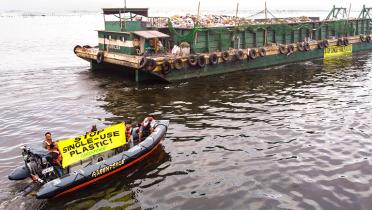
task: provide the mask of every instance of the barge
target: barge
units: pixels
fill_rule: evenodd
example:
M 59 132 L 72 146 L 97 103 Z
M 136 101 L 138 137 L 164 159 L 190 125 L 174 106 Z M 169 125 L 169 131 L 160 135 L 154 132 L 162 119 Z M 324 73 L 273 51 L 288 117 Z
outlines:
M 328 59 L 337 56 L 372 50 L 372 19 L 370 14 L 372 9 L 364 6 L 357 18 L 348 17 L 346 8 L 334 6 L 325 20 L 315 17 L 282 18 L 247 19 L 234 16 L 209 16 L 203 19 L 199 14 L 194 16 L 174 16 L 169 18 L 157 17 L 149 17 L 147 8 L 103 8 L 105 30 L 98 30 L 98 47 L 76 45 L 73 52 L 79 57 L 90 62 L 91 70 L 118 70 L 137 82 L 149 80 L 155 80 L 167 82 L 243 70 L 262 68 L 271 66 L 320 58 Z

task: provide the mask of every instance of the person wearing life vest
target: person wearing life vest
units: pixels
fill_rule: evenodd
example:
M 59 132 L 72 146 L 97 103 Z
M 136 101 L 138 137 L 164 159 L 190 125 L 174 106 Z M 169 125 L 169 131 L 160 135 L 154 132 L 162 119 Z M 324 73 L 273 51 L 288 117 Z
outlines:
M 155 122 L 155 121 L 154 117 L 150 116 L 144 119 L 140 125 L 139 132 L 139 141 L 141 142 L 143 140 L 142 138 L 149 136 L 152 132 L 154 128 Z
M 62 163 L 62 157 L 60 152 L 57 146 L 57 143 L 52 140 L 52 135 L 50 132 L 46 132 L 45 135 L 45 139 L 43 142 L 43 147 L 49 151 L 49 159 L 55 170 L 58 174 L 60 176 L 64 175 L 63 174 Z
M 62 156 L 57 146 L 53 144 L 50 147 L 50 159 L 51 163 L 53 166 L 59 177 L 63 176 L 64 175 L 62 165 Z
M 129 148 L 131 148 L 135 145 L 134 144 L 132 136 L 133 128 L 131 124 L 126 124 L 126 140 L 129 145 Z

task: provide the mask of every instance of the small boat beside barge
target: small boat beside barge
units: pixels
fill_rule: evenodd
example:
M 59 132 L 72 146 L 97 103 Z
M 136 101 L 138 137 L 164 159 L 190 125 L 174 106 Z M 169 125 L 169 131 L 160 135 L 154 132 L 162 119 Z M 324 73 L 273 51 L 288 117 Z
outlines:
M 256 19 L 239 18 L 235 16 L 226 16 L 222 17 L 212 16 L 204 20 L 199 16 L 180 16 L 168 18 L 149 17 L 147 8 L 107 8 L 103 10 L 105 30 L 98 30 L 99 46 L 94 48 L 87 46 L 75 46 L 74 51 L 77 56 L 90 62 L 92 69 L 106 70 L 113 69 L 123 72 L 137 82 L 148 80 L 173 81 L 250 69 L 254 69 L 319 58 L 327 59 L 336 56 L 372 50 L 371 34 L 372 30 L 372 19 L 370 15 L 372 9 L 364 6 L 358 18 L 348 18 L 346 8 L 333 7 L 325 21 L 315 17 Z M 106 19 L 106 16 L 115 17 L 115 20 Z
M 134 164 L 144 160 L 150 154 L 160 145 L 161 141 L 165 136 L 170 122 L 166 120 L 159 120 L 154 124 L 152 133 L 142 141 L 128 150 L 124 150 L 124 145 L 119 146 L 98 154 L 82 159 L 71 159 L 72 164 L 64 168 L 66 174 L 61 177 L 58 176 L 52 165 L 49 155 L 49 150 L 24 146 L 22 155 L 26 164 L 17 168 L 7 177 L 11 180 L 22 180 L 30 177 L 41 186 L 36 195 L 37 199 L 46 199 L 61 196 L 79 189 L 85 186 L 109 176 L 113 174 L 126 169 Z M 97 147 L 108 145 L 109 141 L 114 142 L 111 136 L 125 136 L 125 129 L 105 133 L 104 129 L 99 131 L 85 135 L 88 144 L 79 141 L 84 138 L 72 138 L 69 146 L 65 147 L 59 141 L 58 145 L 59 149 L 74 157 L 80 152 L 84 151 L 81 147 L 94 149 L 94 145 Z M 98 136 L 102 136 L 104 133 L 105 137 L 100 140 Z M 133 131 L 135 133 L 138 128 L 134 128 Z M 80 146 L 79 150 L 75 147 Z M 70 161 L 67 159 L 64 161 Z M 65 163 L 61 165 L 69 164 Z

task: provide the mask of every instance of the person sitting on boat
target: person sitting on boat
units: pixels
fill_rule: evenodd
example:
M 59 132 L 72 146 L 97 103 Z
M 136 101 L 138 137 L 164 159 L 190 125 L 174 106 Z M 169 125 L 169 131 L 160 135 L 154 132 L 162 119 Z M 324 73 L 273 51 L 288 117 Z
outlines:
M 155 124 L 155 120 L 153 116 L 149 116 L 144 119 L 140 125 L 139 132 L 139 140 L 141 143 L 142 139 L 148 136 L 152 133 Z
M 130 149 L 131 148 L 135 145 L 134 144 L 132 136 L 133 129 L 132 124 L 126 124 L 126 139 L 128 143 Z
M 146 40 L 144 45 L 145 53 L 146 57 L 147 55 L 151 55 L 155 54 L 156 48 L 155 44 L 155 40 L 153 39 L 148 39 L 150 40 Z
M 155 53 L 160 53 L 158 52 L 163 53 L 164 53 L 164 47 L 162 43 L 159 39 L 157 39 L 155 40 L 156 44 L 155 49 Z
M 91 130 L 90 128 L 90 132 L 94 132 L 98 130 L 96 125 L 92 125 Z
M 53 166 L 59 177 L 63 176 L 64 174 L 62 166 L 62 156 L 58 148 L 58 147 L 53 144 L 51 144 L 50 149 L 50 161 Z
M 45 134 L 45 138 L 43 142 L 43 147 L 49 151 L 51 151 L 51 146 L 54 146 L 55 142 L 52 139 L 52 134 L 50 132 L 46 132 Z
M 91 129 L 85 133 L 88 134 L 94 132 L 98 130 L 96 125 L 92 125 Z
M 49 151 L 49 153 L 48 157 L 51 164 L 52 164 L 56 171 L 59 177 L 63 175 L 62 162 L 62 157 L 60 152 L 58 149 L 56 142 L 55 143 L 52 139 L 52 135 L 50 132 L 46 132 L 45 135 L 45 139 L 43 142 L 43 147 Z

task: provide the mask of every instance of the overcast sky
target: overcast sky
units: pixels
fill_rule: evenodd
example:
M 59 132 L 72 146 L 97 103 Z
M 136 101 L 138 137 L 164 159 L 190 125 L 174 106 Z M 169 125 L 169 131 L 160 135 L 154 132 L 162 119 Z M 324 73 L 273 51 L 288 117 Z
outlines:
M 0 11 L 17 10 L 36 11 L 49 12 L 69 10 L 99 10 L 103 7 L 122 7 L 124 0 L 0 0 Z M 310 9 L 308 10 L 317 9 L 328 10 L 335 4 L 338 6 L 349 7 L 350 2 L 352 2 L 352 10 L 360 10 L 363 4 L 370 4 L 366 6 L 372 7 L 372 0 L 267 0 L 269 9 L 273 10 L 300 9 L 298 10 Z M 162 10 L 164 6 L 168 9 L 184 10 L 196 10 L 199 0 L 184 0 L 180 1 L 176 0 L 127 0 L 127 7 L 149 7 L 151 14 L 151 9 L 156 10 Z M 202 10 L 234 10 L 236 6 L 237 0 L 200 0 Z M 241 10 L 255 10 L 262 9 L 264 4 L 264 0 L 239 0 Z

